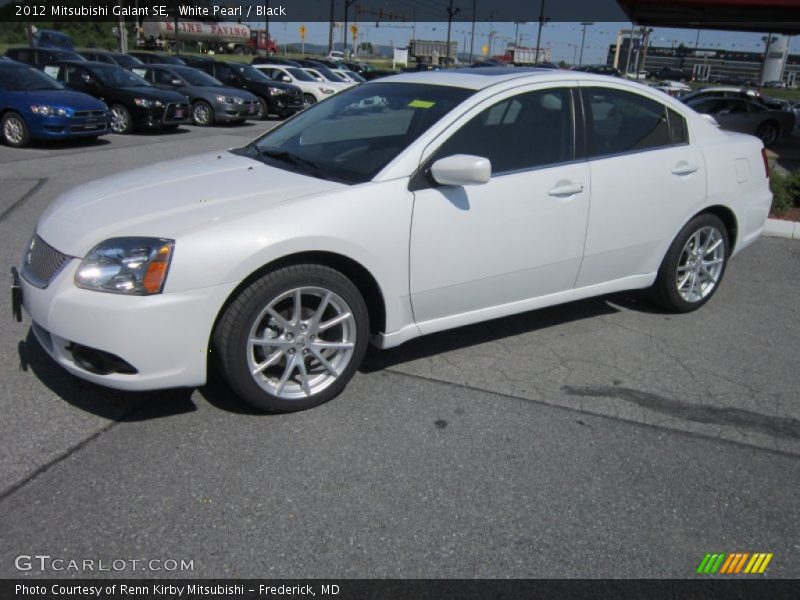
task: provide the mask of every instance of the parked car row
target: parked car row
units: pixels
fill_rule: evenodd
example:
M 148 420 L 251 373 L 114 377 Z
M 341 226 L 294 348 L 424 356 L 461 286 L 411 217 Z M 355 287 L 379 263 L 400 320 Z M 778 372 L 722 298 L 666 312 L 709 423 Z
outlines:
M 308 60 L 292 61 L 275 57 L 256 59 L 252 65 L 219 61 L 211 57 L 181 56 L 137 51 L 126 53 L 96 49 L 78 50 L 18 47 L 8 49 L 1 64 L 8 67 L 0 75 L 0 118 L 3 124 L 2 139 L 10 146 L 25 146 L 30 140 L 60 137 L 95 137 L 111 132 L 123 134 L 139 129 L 173 129 L 191 122 L 198 126 L 265 119 L 271 115 L 286 118 L 334 94 L 365 81 L 356 69 L 368 72 L 368 68 L 357 63 Z M 28 104 L 25 95 L 32 91 L 46 93 L 47 98 L 58 97 L 59 103 Z M 72 115 L 92 111 L 86 119 Z

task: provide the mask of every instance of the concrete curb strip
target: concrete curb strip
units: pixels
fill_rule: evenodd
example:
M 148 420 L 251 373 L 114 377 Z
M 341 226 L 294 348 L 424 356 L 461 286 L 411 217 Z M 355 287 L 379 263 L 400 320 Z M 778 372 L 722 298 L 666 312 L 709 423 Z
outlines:
M 769 218 L 766 223 L 763 231 L 763 235 L 773 237 L 777 237 L 800 240 L 800 222 L 787 221 Z

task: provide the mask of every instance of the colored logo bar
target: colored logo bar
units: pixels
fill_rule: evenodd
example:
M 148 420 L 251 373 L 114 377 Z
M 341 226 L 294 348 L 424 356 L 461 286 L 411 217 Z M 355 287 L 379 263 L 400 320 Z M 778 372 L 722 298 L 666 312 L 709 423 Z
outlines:
M 773 553 L 706 553 L 695 573 L 702 574 L 763 574 L 767 567 L 773 557 Z

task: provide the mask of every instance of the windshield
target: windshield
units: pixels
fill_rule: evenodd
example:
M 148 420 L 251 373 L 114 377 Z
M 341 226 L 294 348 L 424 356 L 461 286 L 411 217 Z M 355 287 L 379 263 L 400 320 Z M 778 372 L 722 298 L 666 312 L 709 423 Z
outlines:
M 346 81 L 337 75 L 332 71 L 328 68 L 322 65 L 313 67 L 315 68 L 313 69 L 320 73 L 323 77 L 329 81 L 339 83 Z
M 299 81 L 315 82 L 317 80 L 307 72 L 300 68 L 296 67 L 288 67 L 286 70 L 296 79 Z
M 119 87 L 123 88 L 138 87 L 152 87 L 146 80 L 132 72 L 118 66 L 106 65 L 101 66 L 94 66 L 92 70 L 102 82 L 110 87 Z
M 0 89 L 15 91 L 54 90 L 60 90 L 64 89 L 62 85 L 52 78 L 37 70 L 30 68 L 7 65 L 0 64 Z
M 473 93 L 466 89 L 435 85 L 383 82 L 352 88 L 306 110 L 237 152 L 274 166 L 296 170 L 312 176 L 352 184 L 368 181 L 434 124 Z
M 249 65 L 240 65 L 229 63 L 230 68 L 231 67 L 245 79 L 249 81 L 258 82 L 271 82 L 271 79 L 259 70 Z
M 345 71 L 346 75 L 352 80 L 359 83 L 364 83 L 366 80 L 357 73 L 356 73 L 352 71 Z
M 196 69 L 188 67 L 177 67 L 173 69 L 176 74 L 186 81 L 189 85 L 196 86 L 219 87 L 223 86 L 222 82 L 207 74 Z

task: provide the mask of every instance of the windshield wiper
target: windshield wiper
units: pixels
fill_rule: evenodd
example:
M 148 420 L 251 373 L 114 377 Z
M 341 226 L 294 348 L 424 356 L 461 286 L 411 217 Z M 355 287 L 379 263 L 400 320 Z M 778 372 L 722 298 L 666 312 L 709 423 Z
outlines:
M 266 149 L 268 150 L 260 150 L 259 155 L 265 156 L 303 168 L 307 171 L 313 172 L 314 175 L 327 179 L 327 177 L 320 175 L 320 166 L 314 161 L 298 156 L 286 151 L 274 150 Z

